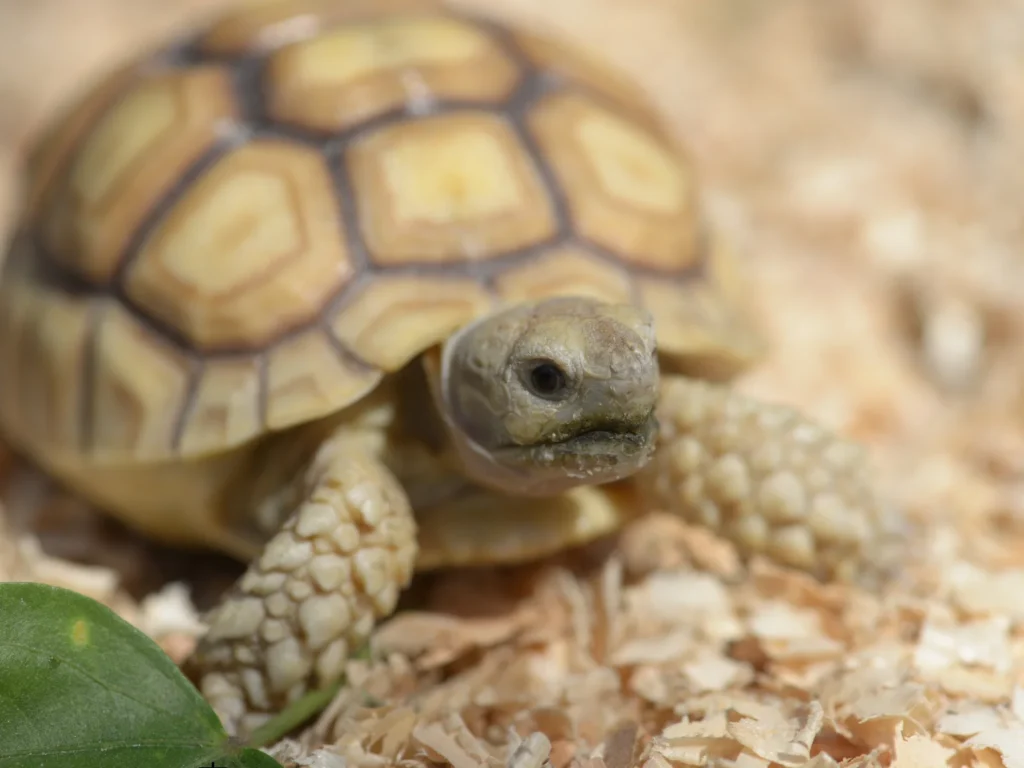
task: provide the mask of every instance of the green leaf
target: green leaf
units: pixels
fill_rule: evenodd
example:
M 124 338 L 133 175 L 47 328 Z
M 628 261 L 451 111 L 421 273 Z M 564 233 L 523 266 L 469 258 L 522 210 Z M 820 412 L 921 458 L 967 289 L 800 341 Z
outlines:
M 70 590 L 32 583 L 0 583 L 0 768 L 275 768 L 282 766 L 267 754 L 230 743 L 216 714 L 168 656 L 151 639 L 98 602 Z

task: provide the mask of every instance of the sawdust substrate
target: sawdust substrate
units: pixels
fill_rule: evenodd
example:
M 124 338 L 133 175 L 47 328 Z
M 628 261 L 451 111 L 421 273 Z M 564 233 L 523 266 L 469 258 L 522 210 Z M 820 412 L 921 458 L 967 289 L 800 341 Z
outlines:
M 1024 314 L 1024 76 L 1024 6 L 1012 0 L 942 3 L 931 0 L 775 0 L 646 0 L 629 4 L 608 0 L 460 0 L 569 35 L 628 69 L 646 85 L 694 151 L 710 211 L 749 254 L 755 307 L 773 347 L 767 360 L 738 384 L 748 392 L 794 405 L 870 446 L 881 490 L 910 524 L 904 573 L 880 590 L 821 584 L 765 563 L 739 564 L 726 544 L 660 515 L 643 520 L 614 541 L 531 567 L 441 575 L 419 582 L 406 609 L 376 632 L 374 661 L 352 661 L 349 686 L 311 727 L 272 750 L 288 766 L 492 765 L 609 768 L 705 765 L 738 766 L 1024 766 Z M 200 0 L 38 0 L 0 5 L 0 104 L 0 214 L 14 211 L 16 153 L 52 107 L 120 56 L 220 3 Z M 39 486 L 20 482 L 7 492 L 9 533 L 0 535 L 0 575 L 72 586 L 111 605 L 181 659 L 201 629 L 193 598 L 234 575 L 212 565 L 197 578 L 198 565 L 144 586 L 150 546 L 68 500 L 26 520 Z

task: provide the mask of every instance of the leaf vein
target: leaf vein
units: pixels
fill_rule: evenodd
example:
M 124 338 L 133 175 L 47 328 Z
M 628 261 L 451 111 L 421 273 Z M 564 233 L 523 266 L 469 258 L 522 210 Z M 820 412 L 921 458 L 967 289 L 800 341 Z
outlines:
M 94 675 L 84 668 L 72 661 L 62 658 L 60 662 L 77 671 L 84 677 L 92 681 L 102 688 L 140 705 L 156 713 L 166 715 L 177 716 L 182 713 L 171 710 L 167 710 L 143 699 L 139 699 L 127 692 L 114 687 Z M 0 641 L 0 648 L 8 647 L 22 650 L 35 657 L 50 657 L 54 654 L 28 646 L 8 641 Z M 159 672 L 165 680 L 169 680 L 161 670 L 153 670 Z
M 28 756 L 47 756 L 70 755 L 82 753 L 111 752 L 147 748 L 174 748 L 185 749 L 201 753 L 205 751 L 217 751 L 216 745 L 191 742 L 132 740 L 131 744 L 112 744 L 108 742 L 87 743 L 80 746 L 55 749 L 28 749 L 16 751 L 0 752 L 0 758 L 4 759 Z

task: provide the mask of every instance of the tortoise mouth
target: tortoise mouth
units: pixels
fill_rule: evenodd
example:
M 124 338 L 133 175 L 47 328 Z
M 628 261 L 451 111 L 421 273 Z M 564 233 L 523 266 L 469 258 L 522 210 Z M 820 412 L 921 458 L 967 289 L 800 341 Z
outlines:
M 506 446 L 494 452 L 499 461 L 547 472 L 556 471 L 563 472 L 570 478 L 597 483 L 626 477 L 644 465 L 653 453 L 658 427 L 653 410 L 643 421 L 634 425 L 603 425 L 578 432 L 560 439 L 526 445 Z
M 580 454 L 630 453 L 641 450 L 652 441 L 656 425 L 655 419 L 651 418 L 638 430 L 593 429 L 584 431 L 565 439 L 542 444 L 541 446 L 561 454 L 573 453 Z

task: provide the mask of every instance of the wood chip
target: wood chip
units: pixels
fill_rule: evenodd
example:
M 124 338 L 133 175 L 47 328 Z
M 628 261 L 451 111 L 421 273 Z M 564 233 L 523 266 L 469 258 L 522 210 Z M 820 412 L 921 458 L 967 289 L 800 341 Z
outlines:
M 946 768 L 948 761 L 955 755 L 955 750 L 944 747 L 928 735 L 914 735 L 905 739 L 901 737 L 897 738 L 894 745 L 894 757 L 891 764 L 892 768 Z
M 1024 729 L 1018 728 L 990 729 L 973 736 L 967 740 L 966 745 L 974 749 L 979 757 L 990 758 L 994 752 L 1004 768 L 1024 768 Z
M 812 701 L 804 714 L 795 716 L 781 712 L 778 708 L 747 701 L 732 706 L 728 712 L 727 731 L 729 735 L 753 753 L 769 761 L 785 766 L 801 765 L 809 758 L 811 746 L 822 725 L 824 718 L 822 707 L 818 702 Z

